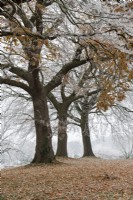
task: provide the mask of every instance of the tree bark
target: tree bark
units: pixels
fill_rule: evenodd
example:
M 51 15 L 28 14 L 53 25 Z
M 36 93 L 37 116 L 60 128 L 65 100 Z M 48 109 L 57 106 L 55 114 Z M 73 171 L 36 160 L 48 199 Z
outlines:
M 82 107 L 81 120 L 81 130 L 82 134 L 83 146 L 83 157 L 95 156 L 93 152 L 92 147 L 90 135 L 90 133 L 88 121 L 88 111 L 85 106 Z
M 58 138 L 57 149 L 56 156 L 59 156 L 68 157 L 67 148 L 67 109 L 65 110 L 60 110 L 59 115 L 58 130 Z
M 89 131 L 90 130 L 86 131 L 86 134 L 83 128 L 82 133 L 83 146 L 83 150 L 84 154 L 83 152 L 83 157 L 95 156 L 92 149 L 91 140 Z M 82 127 L 81 128 L 82 130 Z
M 54 161 L 55 159 L 55 158 L 52 146 L 52 133 L 50 123 L 49 115 L 48 111 L 47 98 L 43 90 L 43 89 L 39 91 L 39 90 L 36 91 L 34 87 L 34 94 L 32 97 L 33 101 L 34 115 L 35 120 L 36 136 L 36 142 L 35 155 L 33 161 L 32 159 L 32 163 L 50 163 Z

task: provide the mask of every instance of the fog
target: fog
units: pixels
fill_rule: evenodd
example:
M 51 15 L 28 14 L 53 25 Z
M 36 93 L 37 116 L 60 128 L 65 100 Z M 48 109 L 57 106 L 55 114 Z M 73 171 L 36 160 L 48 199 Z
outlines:
M 10 102 L 8 98 L 3 100 L 1 107 L 1 134 L 1 167 L 21 165 L 30 163 L 33 158 L 35 151 L 35 133 L 32 107 L 30 102 L 26 100 L 20 101 L 20 98 L 16 97 L 16 99 L 10 97 Z M 107 159 L 115 159 L 128 158 L 133 157 L 133 119 L 132 112 L 127 112 L 111 108 L 110 110 L 98 116 L 96 113 L 89 115 L 89 119 L 90 135 L 92 144 L 92 148 L 94 153 L 96 157 Z M 78 158 L 83 156 L 83 147 L 82 140 L 81 131 L 79 127 L 69 123 L 67 131 L 68 133 L 68 157 Z M 57 128 L 58 120 L 52 122 L 53 132 L 53 147 L 55 154 L 57 147 Z M 123 102 L 122 106 L 127 106 L 132 110 L 132 106 L 133 95 L 127 99 Z M 21 107 L 19 106 L 21 102 Z
M 35 145 L 35 138 L 31 139 L 32 138 L 27 138 L 26 140 L 21 143 L 17 145 L 16 144 L 16 149 L 9 150 L 9 151 L 2 154 L 1 163 L 1 167 L 4 167 L 21 165 L 30 163 L 34 155 Z M 96 157 L 98 157 L 106 159 L 117 159 L 124 158 L 124 155 L 120 147 L 114 140 L 111 135 L 107 136 L 101 136 L 96 138 L 98 139 L 92 139 L 92 145 L 93 151 Z M 78 158 L 82 157 L 83 153 L 82 137 L 81 136 L 79 133 L 73 133 L 75 134 L 69 133 L 68 136 L 68 156 L 74 158 Z M 56 154 L 57 142 L 57 136 L 53 136 L 53 147 Z

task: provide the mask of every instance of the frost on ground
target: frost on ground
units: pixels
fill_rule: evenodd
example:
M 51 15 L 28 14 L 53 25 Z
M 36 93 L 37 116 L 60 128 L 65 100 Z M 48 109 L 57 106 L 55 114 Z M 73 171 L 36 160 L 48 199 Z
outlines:
M 9 169 L 2 169 L 2 196 L 0 199 L 5 200 L 107 200 L 133 200 L 133 159 L 127 160 L 107 160 L 88 158 L 83 158 L 81 159 L 60 159 L 60 163 L 56 163 L 51 165 L 39 164 L 41 165 L 31 165 Z

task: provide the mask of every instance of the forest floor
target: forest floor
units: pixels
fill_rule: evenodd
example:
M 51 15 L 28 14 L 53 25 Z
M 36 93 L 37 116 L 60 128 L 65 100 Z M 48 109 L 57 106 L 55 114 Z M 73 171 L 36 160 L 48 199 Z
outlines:
M 1 173 L 2 175 L 1 187 L 2 193 L 0 200 L 133 200 L 133 159 L 125 160 L 106 160 L 94 158 L 84 158 L 80 159 L 60 159 L 61 162 L 59 163 L 48 165 L 44 164 L 36 165 L 30 165 L 19 167 L 12 168 L 8 169 L 2 169 Z

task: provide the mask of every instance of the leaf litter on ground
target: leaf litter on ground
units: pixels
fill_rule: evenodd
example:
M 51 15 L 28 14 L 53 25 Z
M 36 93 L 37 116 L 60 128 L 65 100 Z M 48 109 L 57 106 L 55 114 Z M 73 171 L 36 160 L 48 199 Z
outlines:
M 48 164 L 30 165 L 19 167 L 12 168 L 8 169 L 2 169 L 1 173 L 2 175 L 2 184 L 1 182 L 2 194 L 0 200 L 133 200 L 133 159 L 125 160 L 106 160 L 94 158 L 83 158 L 77 159 L 57 158 L 58 162 L 54 164 Z

